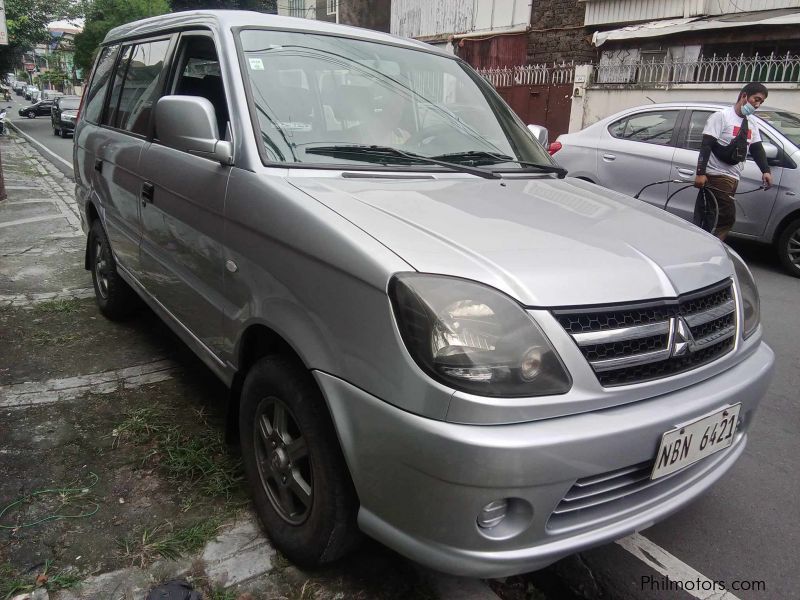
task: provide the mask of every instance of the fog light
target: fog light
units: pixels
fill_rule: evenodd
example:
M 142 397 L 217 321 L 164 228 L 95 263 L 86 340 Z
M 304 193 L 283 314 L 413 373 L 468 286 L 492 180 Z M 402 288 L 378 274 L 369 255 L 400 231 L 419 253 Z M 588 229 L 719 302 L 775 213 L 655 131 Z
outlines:
M 543 354 L 543 349 L 539 347 L 533 347 L 528 350 L 523 357 L 520 366 L 520 374 L 524 381 L 530 381 L 537 377 L 541 371 Z
M 498 525 L 506 518 L 508 507 L 508 502 L 506 499 L 502 499 L 491 502 L 482 508 L 477 520 L 479 527 L 486 529 L 490 529 Z

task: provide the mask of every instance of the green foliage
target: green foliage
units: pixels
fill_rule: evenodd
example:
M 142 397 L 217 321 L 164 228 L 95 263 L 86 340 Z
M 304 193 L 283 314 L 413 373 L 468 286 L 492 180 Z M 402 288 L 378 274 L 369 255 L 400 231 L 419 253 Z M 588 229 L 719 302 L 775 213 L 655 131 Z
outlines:
M 9 44 L 5 46 L 0 46 L 0 68 L 4 71 L 10 70 L 15 66 L 22 53 L 31 49 L 38 44 L 48 41 L 49 35 L 46 26 L 51 21 L 78 17 L 84 13 L 82 3 L 69 0 L 6 0 L 5 5 Z
M 91 68 L 99 45 L 110 30 L 120 25 L 137 20 L 170 12 L 170 7 L 167 0 L 91 0 L 86 9 L 86 20 L 83 32 L 77 35 L 75 39 L 75 65 L 87 74 Z

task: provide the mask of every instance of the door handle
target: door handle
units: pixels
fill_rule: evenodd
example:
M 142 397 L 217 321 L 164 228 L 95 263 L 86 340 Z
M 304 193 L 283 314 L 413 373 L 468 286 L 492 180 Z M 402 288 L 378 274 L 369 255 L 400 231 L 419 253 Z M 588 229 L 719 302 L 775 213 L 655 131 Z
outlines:
M 612 161 L 616 159 L 616 156 L 612 154 L 603 154 L 602 159 L 608 161 Z
M 94 169 L 101 174 L 102 170 L 103 163 L 102 159 L 96 158 L 94 162 Z
M 685 177 L 692 177 L 696 174 L 695 173 L 692 169 L 677 168 L 677 170 L 680 176 Z
M 141 194 L 142 202 L 142 206 L 146 206 L 148 202 L 152 203 L 154 198 L 154 187 L 153 183 L 145 181 L 142 185 Z

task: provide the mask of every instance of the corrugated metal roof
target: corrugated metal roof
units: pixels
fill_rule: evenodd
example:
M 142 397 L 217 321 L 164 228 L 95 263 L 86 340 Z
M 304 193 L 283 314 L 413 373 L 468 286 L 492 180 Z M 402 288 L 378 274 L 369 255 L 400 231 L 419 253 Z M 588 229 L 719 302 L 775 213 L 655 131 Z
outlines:
M 515 34 L 493 36 L 487 39 L 476 39 L 464 38 L 458 41 L 458 55 L 475 68 L 497 68 L 521 65 L 526 62 L 527 48 L 527 37 L 526 32 Z
M 642 38 L 658 37 L 685 32 L 753 26 L 769 26 L 792 25 L 800 24 L 800 11 L 791 9 L 730 14 L 714 17 L 694 17 L 653 21 L 629 26 L 619 29 L 601 32 L 595 32 L 592 37 L 592 41 L 595 46 L 600 46 L 608 41 Z

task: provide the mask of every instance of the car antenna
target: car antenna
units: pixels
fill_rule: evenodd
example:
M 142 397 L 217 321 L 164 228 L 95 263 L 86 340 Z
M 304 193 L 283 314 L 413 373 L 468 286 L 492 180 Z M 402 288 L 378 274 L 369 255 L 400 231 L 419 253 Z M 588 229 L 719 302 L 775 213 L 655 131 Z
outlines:
M 655 104 L 656 102 L 648 96 L 645 96 L 645 98 L 647 98 L 651 103 Z

